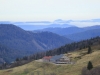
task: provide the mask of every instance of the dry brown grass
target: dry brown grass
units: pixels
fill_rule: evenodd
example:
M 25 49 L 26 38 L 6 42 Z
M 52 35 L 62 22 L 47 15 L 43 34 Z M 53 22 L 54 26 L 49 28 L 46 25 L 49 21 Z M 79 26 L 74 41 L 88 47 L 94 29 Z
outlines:
M 85 54 L 87 53 L 87 49 L 80 50 L 72 52 L 70 53 L 73 55 L 70 55 L 71 59 L 77 63 L 73 64 L 69 64 L 61 65 L 56 65 L 49 63 L 45 63 L 34 61 L 31 62 L 25 65 L 9 69 L 5 70 L 0 70 L 0 75 L 30 75 L 33 73 L 35 74 L 33 75 L 37 75 L 39 73 L 41 75 L 45 75 L 43 74 L 48 75 L 49 75 L 53 73 L 55 73 L 57 75 L 80 75 L 81 73 L 82 68 L 87 66 L 88 61 L 92 61 L 94 67 L 99 66 L 100 66 L 100 51 L 99 46 L 94 46 L 93 48 L 92 46 L 93 52 L 90 54 Z M 82 58 L 79 58 L 80 57 Z

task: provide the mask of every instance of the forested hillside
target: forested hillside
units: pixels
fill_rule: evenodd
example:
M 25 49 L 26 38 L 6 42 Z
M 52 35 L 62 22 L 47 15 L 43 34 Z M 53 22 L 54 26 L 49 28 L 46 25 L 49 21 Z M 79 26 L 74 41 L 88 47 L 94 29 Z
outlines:
M 71 39 L 71 40 L 78 41 L 89 39 L 97 36 L 100 36 L 100 29 L 99 28 L 97 29 L 86 30 L 86 31 L 73 34 L 68 35 L 64 36 Z
M 19 66 L 29 62 L 32 60 L 35 60 L 43 58 L 45 56 L 52 56 L 61 54 L 65 54 L 70 52 L 77 51 L 77 50 L 80 51 L 83 49 L 90 48 L 88 47 L 95 46 L 99 46 L 100 44 L 100 37 L 94 37 L 96 38 L 92 38 L 88 40 L 84 40 L 79 42 L 75 42 L 70 44 L 66 44 L 66 45 L 59 48 L 53 49 L 54 50 L 50 50 L 43 52 L 39 52 L 35 54 L 28 56 L 26 56 L 22 58 L 18 58 L 16 59 L 17 63 L 14 63 L 10 66 L 12 67 Z M 7 66 L 6 68 L 8 68 Z M 88 52 L 87 53 L 88 55 Z M 23 63 L 23 61 L 24 61 L 24 62 Z
M 79 50 L 86 48 L 88 48 L 90 46 L 100 45 L 100 37 L 96 37 L 94 38 L 93 38 L 85 40 L 79 42 L 75 42 L 70 44 L 66 44 L 65 46 L 61 46 L 61 47 L 56 49 L 47 51 L 46 54 L 49 55 L 62 54 L 67 53 L 72 51 Z
M 0 45 L 0 63 L 4 63 L 5 62 L 10 63 L 10 61 L 14 61 L 15 59 L 15 58 L 24 56 L 22 54 L 21 55 L 19 50 L 15 50 L 1 44 Z M 23 54 L 25 53 L 24 51 Z
M 0 24 L 0 44 L 4 45 L 5 47 L 10 49 L 13 50 L 14 50 L 11 54 L 14 56 L 12 57 L 23 56 L 27 56 L 31 54 L 33 54 L 37 52 L 41 52 L 47 50 L 56 48 L 61 46 L 65 44 L 73 42 L 74 41 L 70 41 L 72 40 L 66 38 L 50 32 L 45 32 L 37 33 L 26 31 L 14 25 L 8 24 Z M 5 54 L 7 53 L 8 54 L 6 49 Z M 3 57 L 5 58 L 6 57 L 7 59 L 7 56 Z M 10 61 L 8 57 L 7 61 L 8 60 Z M 16 53 L 19 52 L 21 53 Z M 2 54 L 3 56 L 3 53 Z
M 1 69 L 4 69 L 6 70 L 0 70 L 0 75 L 38 75 L 36 74 L 41 75 L 99 75 L 100 73 L 100 59 L 99 61 L 100 57 L 100 37 L 95 37 L 97 38 L 93 38 L 89 40 L 86 40 L 73 44 L 73 46 L 72 45 L 71 43 L 70 46 L 71 47 L 75 47 L 72 49 L 75 51 L 71 51 L 66 53 L 63 53 L 72 59 L 70 60 L 76 62 L 73 64 L 55 64 L 49 63 L 39 62 L 37 59 L 36 61 L 34 60 L 31 62 L 21 66 L 20 65 L 24 62 L 22 61 L 26 62 L 24 61 L 28 61 L 31 59 L 27 59 L 21 60 L 23 59 L 17 59 L 15 63 L 11 65 L 2 64 L 4 65 L 2 66 L 0 66 Z M 87 65 L 88 67 L 88 63 L 90 60 L 93 66 L 91 70 L 88 70 Z M 81 47 L 82 48 L 78 47 L 76 50 L 75 46 L 79 46 L 78 44 L 82 44 L 80 45 Z M 88 52 L 90 46 L 91 50 L 91 52 L 89 55 Z M 66 45 L 61 47 L 63 48 L 61 49 L 63 49 L 68 46 Z M 33 58 L 37 56 L 33 56 L 32 60 L 33 59 L 34 59 L 36 58 Z M 9 68 L 10 65 L 11 67 L 13 66 L 14 68 Z M 60 49 L 60 48 L 56 50 L 58 50 L 58 54 Z M 89 45 L 87 48 L 86 45 Z M 14 66 L 18 66 L 19 67 L 14 67 Z M 9 69 L 5 69 L 6 68 L 8 67 Z M 42 53 L 41 53 L 42 55 L 44 54 Z M 39 53 L 38 56 L 40 56 Z M 48 55 L 50 55 L 49 53 Z M 39 57 L 38 58 L 39 60 Z

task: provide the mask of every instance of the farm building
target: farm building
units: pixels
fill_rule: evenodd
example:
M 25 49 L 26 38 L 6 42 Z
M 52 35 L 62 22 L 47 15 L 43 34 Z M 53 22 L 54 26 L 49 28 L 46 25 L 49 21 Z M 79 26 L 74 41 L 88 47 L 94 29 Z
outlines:
M 47 56 L 43 57 L 43 61 L 46 62 L 50 62 L 58 64 L 66 64 L 70 63 L 70 58 L 62 54 L 61 55 L 49 56 Z
M 43 62 L 50 62 L 50 59 L 53 57 L 51 56 L 46 56 L 42 58 Z
M 70 63 L 70 58 L 62 54 L 60 55 L 56 55 L 51 58 L 50 61 L 51 62 L 58 64 L 65 64 Z

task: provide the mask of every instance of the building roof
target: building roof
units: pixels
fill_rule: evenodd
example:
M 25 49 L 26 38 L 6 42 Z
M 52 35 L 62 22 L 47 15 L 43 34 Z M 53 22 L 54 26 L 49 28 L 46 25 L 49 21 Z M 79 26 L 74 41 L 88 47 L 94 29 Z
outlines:
M 68 57 L 62 54 L 58 55 L 52 56 L 47 56 L 43 57 L 43 59 L 48 60 L 57 60 L 61 58 L 65 58 L 70 59 Z
M 52 56 L 51 60 L 57 60 L 61 58 L 62 56 L 63 58 L 63 54 L 59 55 Z
M 48 60 L 52 58 L 52 56 L 46 56 L 42 58 Z

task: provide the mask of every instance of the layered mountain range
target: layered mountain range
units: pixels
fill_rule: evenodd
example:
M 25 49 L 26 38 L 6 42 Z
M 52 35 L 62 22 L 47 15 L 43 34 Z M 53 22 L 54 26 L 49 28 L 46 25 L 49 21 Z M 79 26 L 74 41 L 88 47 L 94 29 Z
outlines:
M 65 37 L 70 39 L 74 41 L 79 41 L 92 38 L 98 36 L 100 36 L 100 25 L 96 25 L 94 26 L 84 27 L 82 28 L 74 26 L 73 27 L 61 28 L 56 28 L 58 27 L 54 28 L 47 28 L 39 30 L 34 30 L 34 32 L 43 32 L 47 31 L 52 32 Z
M 0 50 L 0 55 L 2 59 L 2 61 L 6 61 L 8 62 L 8 59 L 9 61 L 10 63 L 10 60 L 9 59 L 11 59 L 13 54 L 13 58 L 14 58 L 25 56 L 39 52 L 40 52 L 56 48 L 69 43 L 73 42 L 73 41 L 62 36 L 60 36 L 54 33 L 50 32 L 39 32 L 37 33 L 29 31 L 26 31 L 22 29 L 21 28 L 11 24 L 1 24 L 0 27 L 0 44 L 1 44 L 0 46 L 2 46 Z M 6 56 L 9 56 L 9 58 L 8 57 Z

